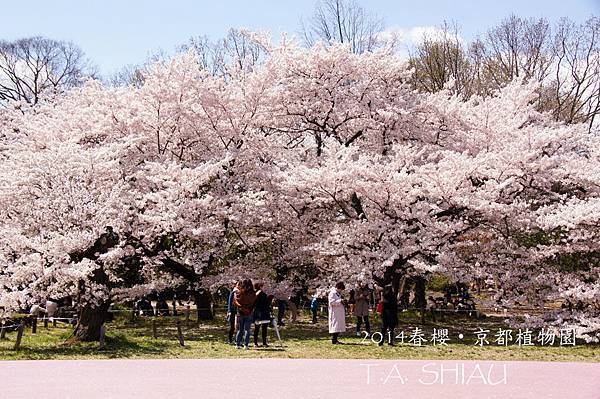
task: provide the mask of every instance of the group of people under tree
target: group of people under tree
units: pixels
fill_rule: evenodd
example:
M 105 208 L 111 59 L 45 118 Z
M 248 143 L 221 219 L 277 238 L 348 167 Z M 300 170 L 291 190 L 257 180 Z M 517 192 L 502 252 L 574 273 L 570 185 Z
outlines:
M 364 282 L 360 282 L 357 290 L 350 293 L 350 298 L 346 301 L 342 295 L 346 285 L 342 282 L 338 282 L 328 295 L 328 317 L 329 333 L 332 334 L 332 344 L 342 344 L 339 340 L 339 335 L 346 331 L 346 305 L 357 318 L 356 334 L 360 337 L 362 324 L 364 321 L 366 336 L 371 334 L 369 319 L 369 299 L 372 293 Z M 394 330 L 398 323 L 398 304 L 397 297 L 391 285 L 386 285 L 380 295 L 379 302 L 381 305 L 382 333 L 382 338 L 379 342 L 380 347 L 388 336 L 388 344 L 393 347 Z
M 243 340 L 244 349 L 249 349 L 251 323 L 255 323 L 254 336 L 254 345 L 259 346 L 258 341 L 259 329 L 262 337 L 262 347 L 268 347 L 267 338 L 267 329 L 272 320 L 271 315 L 271 306 L 273 299 L 272 295 L 267 296 L 263 289 L 263 284 L 259 282 L 254 283 L 249 279 L 245 279 L 239 281 L 229 295 L 227 307 L 227 318 L 229 322 L 228 343 L 233 344 L 234 334 L 237 327 L 237 333 L 235 336 L 236 349 L 241 349 Z
M 245 279 L 237 282 L 228 297 L 227 306 L 227 319 L 229 324 L 228 339 L 229 344 L 235 344 L 238 349 L 242 348 L 249 349 L 252 323 L 254 326 L 254 346 L 259 347 L 258 339 L 260 333 L 262 340 L 262 347 L 268 347 L 267 338 L 268 325 L 274 321 L 272 314 L 273 295 L 266 295 L 261 282 L 252 283 L 251 279 Z M 356 334 L 360 337 L 363 325 L 367 336 L 371 334 L 371 326 L 369 318 L 369 314 L 374 297 L 373 292 L 362 280 L 356 289 L 351 291 L 349 299 L 344 298 L 343 293 L 346 288 L 344 282 L 339 282 L 328 292 L 328 325 L 333 344 L 341 344 L 338 336 L 346 331 L 346 307 L 356 318 Z M 392 286 L 388 284 L 376 298 L 380 306 L 379 313 L 381 313 L 382 325 L 381 333 L 383 338 L 378 345 L 383 345 L 387 336 L 389 345 L 393 345 L 394 330 L 398 322 L 398 300 Z M 319 296 L 315 294 L 309 304 L 313 324 L 318 323 Z M 287 302 L 279 300 L 276 304 L 281 307 L 281 302 Z M 294 311 L 293 320 L 298 313 Z
M 253 283 L 251 279 L 243 279 L 238 281 L 228 295 L 227 304 L 227 319 L 229 324 L 228 343 L 235 344 L 238 349 L 242 347 L 249 349 L 252 323 L 254 327 L 253 338 L 255 347 L 260 346 L 258 342 L 259 335 L 261 335 L 263 347 L 269 347 L 267 340 L 268 325 L 277 321 L 277 325 L 284 325 L 283 321 L 287 307 L 291 308 L 291 322 L 296 321 L 299 311 L 303 304 L 308 304 L 312 319 L 312 324 L 318 323 L 318 313 L 322 299 L 318 292 L 313 295 L 310 301 L 305 300 L 304 290 L 294 290 L 287 299 L 278 299 L 266 293 L 262 282 Z M 361 337 L 361 331 L 371 336 L 370 310 L 377 304 L 377 311 L 380 315 L 382 324 L 380 346 L 387 340 L 389 345 L 393 346 L 394 331 L 398 323 L 398 313 L 401 308 L 404 293 L 396 293 L 391 285 L 387 285 L 381 290 L 372 290 L 364 281 L 360 281 L 355 289 L 350 289 L 346 300 L 343 294 L 346 289 L 344 282 L 338 282 L 328 293 L 328 325 L 333 344 L 341 344 L 338 336 L 346 331 L 346 310 L 356 317 L 356 335 Z M 148 297 L 144 297 L 136 302 L 135 308 L 142 315 L 170 316 L 169 307 L 164 297 L 159 295 L 154 308 Z M 470 299 L 467 287 L 456 287 L 461 299 Z M 275 300 L 278 308 L 277 318 L 273 317 L 272 307 Z M 49 311 L 54 308 L 55 304 L 48 300 L 47 305 Z M 447 286 L 444 291 L 446 297 L 452 297 Z M 34 313 L 39 306 L 34 306 L 30 312 Z M 173 305 L 178 300 L 174 296 Z

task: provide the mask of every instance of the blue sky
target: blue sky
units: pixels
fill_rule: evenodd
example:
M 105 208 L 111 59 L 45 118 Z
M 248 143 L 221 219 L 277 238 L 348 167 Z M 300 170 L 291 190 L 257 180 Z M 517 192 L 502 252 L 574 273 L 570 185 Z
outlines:
M 41 35 L 53 38 L 71 40 L 80 45 L 102 74 L 110 74 L 124 65 L 143 62 L 150 54 L 159 50 L 171 51 L 174 47 L 187 41 L 189 37 L 205 34 L 215 38 L 223 36 L 230 27 L 242 27 L 267 30 L 277 37 L 282 30 L 292 34 L 298 33 L 300 16 L 309 17 L 314 10 L 315 0 L 257 0 L 253 1 L 233 0 L 202 1 L 182 0 L 161 1 L 155 0 L 80 0 L 26 1 L 2 1 L 0 8 L 2 22 L 0 26 L 0 39 L 12 40 L 17 38 L 35 35 Z M 444 20 L 457 22 L 462 28 L 462 37 L 469 39 L 485 32 L 487 28 L 496 24 L 511 13 L 524 17 L 545 17 L 554 22 L 564 15 L 581 22 L 591 15 L 600 15 L 600 0 L 428 0 L 358 0 L 365 8 L 382 16 L 388 27 L 408 32 L 417 27 L 439 26 Z

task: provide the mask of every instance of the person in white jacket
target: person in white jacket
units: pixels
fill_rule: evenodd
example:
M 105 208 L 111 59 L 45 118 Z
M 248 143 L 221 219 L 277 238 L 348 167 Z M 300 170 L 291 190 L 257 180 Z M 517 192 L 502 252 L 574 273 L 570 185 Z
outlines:
M 338 282 L 335 287 L 330 292 L 328 298 L 328 306 L 329 314 L 328 318 L 329 324 L 329 333 L 333 334 L 332 339 L 332 344 L 342 344 L 338 341 L 339 333 L 344 332 L 346 328 L 345 324 L 345 311 L 344 302 L 341 295 L 342 291 L 345 290 L 345 286 L 343 282 Z

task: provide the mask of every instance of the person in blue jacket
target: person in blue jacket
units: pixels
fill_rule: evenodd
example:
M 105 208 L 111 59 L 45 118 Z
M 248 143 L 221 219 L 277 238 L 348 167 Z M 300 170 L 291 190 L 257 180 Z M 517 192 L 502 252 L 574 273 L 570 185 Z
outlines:
M 310 309 L 312 313 L 312 324 L 316 324 L 317 322 L 317 313 L 319 306 L 319 299 L 317 295 L 315 294 L 312 298 L 310 304 Z
M 228 298 L 227 307 L 227 319 L 229 322 L 228 343 L 233 345 L 233 337 L 236 330 L 236 319 L 237 309 L 234 302 L 235 293 L 238 291 L 242 281 L 238 281 L 234 287 L 231 291 Z

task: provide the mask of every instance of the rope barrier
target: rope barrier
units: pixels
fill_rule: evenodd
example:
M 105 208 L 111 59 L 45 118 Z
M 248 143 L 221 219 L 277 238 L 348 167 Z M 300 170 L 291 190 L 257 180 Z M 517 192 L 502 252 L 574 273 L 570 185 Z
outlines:
M 128 312 L 128 313 L 135 312 L 150 312 L 150 310 L 148 309 L 109 309 L 108 311 L 109 313 Z M 177 308 L 178 311 L 183 311 L 188 310 L 184 307 L 182 308 Z M 199 310 L 210 310 L 210 308 L 199 308 Z M 169 307 L 168 310 L 172 312 L 172 307 Z M 168 309 L 167 308 L 163 308 L 166 310 Z M 190 310 L 192 310 L 191 307 Z M 196 309 L 195 307 L 194 310 Z
M 21 325 L 19 324 L 14 324 L 12 325 L 7 326 L 1 325 L 0 324 L 0 328 L 4 328 L 5 329 L 9 328 L 18 327 Z
M 530 311 L 533 312 L 539 312 L 547 310 L 556 310 L 558 309 L 545 307 L 535 308 L 521 308 L 515 307 L 511 308 L 503 307 L 499 307 L 487 308 L 467 309 L 428 308 L 424 310 L 439 312 L 456 312 L 478 312 L 482 313 L 487 312 L 505 313 L 517 311 L 524 312 Z M 128 313 L 135 312 L 142 315 L 148 316 L 156 316 L 156 307 L 154 307 L 154 311 L 149 315 L 150 311 L 142 309 L 109 309 L 107 313 Z M 183 305 L 176 309 L 184 314 L 188 311 L 197 311 L 199 310 L 208 311 L 227 310 L 227 306 L 215 306 L 212 308 L 186 308 L 190 305 Z M 47 317 L 50 321 L 55 320 L 59 321 L 64 320 L 69 322 L 78 319 L 75 317 Z M 408 307 L 399 311 L 409 310 L 418 311 L 423 311 L 423 308 Z M 74 310 L 63 310 L 61 313 L 77 314 L 78 312 Z M 327 307 L 325 306 L 321 306 L 321 313 L 323 313 Z M 38 316 L 37 321 L 44 321 L 46 317 L 39 318 Z M 300 308 L 297 310 L 310 310 L 307 308 Z M 171 307 L 168 307 L 169 311 L 173 311 Z M 277 306 L 273 306 L 273 308 L 278 308 Z
M 68 318 L 52 317 L 44 318 L 46 317 L 42 318 L 37 318 L 38 321 L 42 321 L 46 320 L 51 321 L 51 322 L 55 320 L 58 321 L 64 320 L 68 321 L 72 321 L 78 319 L 76 318 Z
M 429 308 L 432 310 L 438 312 L 470 312 L 468 313 L 475 312 L 481 312 L 481 310 L 477 309 L 467 310 L 469 309 L 455 309 L 433 308 Z M 426 309 L 424 310 L 428 310 L 430 309 Z
M 463 312 L 474 313 L 478 312 L 482 313 L 486 311 L 501 311 L 498 309 L 485 308 L 483 309 L 456 309 L 434 308 L 406 308 L 405 310 L 415 310 L 417 311 L 426 310 L 438 312 L 445 312 L 452 313 Z M 78 319 L 77 318 L 59 317 L 44 317 L 42 318 L 37 318 L 38 321 L 42 321 L 46 320 L 53 321 L 65 321 L 70 322 Z M 502 310 L 518 309 L 519 310 L 545 310 L 545 308 L 540 309 L 530 308 L 525 309 L 511 308 L 503 308 Z M 17 324 L 12 324 L 14 325 L 4 326 L 0 325 L 0 328 L 4 328 L 6 329 L 20 326 Z M 130 312 L 134 310 L 132 309 L 128 310 L 110 310 L 107 312 Z M 211 310 L 208 308 L 200 308 L 200 310 Z M 162 317 L 179 317 L 177 316 L 159 316 Z
M 445 311 L 450 312 L 473 312 L 477 311 L 482 312 L 501 312 L 508 311 L 506 312 L 513 311 L 535 311 L 554 310 L 558 310 L 553 308 L 503 308 L 505 307 L 497 308 L 487 308 L 477 307 L 479 308 L 468 310 L 470 309 L 459 309 L 437 308 L 425 308 L 425 310 Z M 424 308 L 409 307 L 411 308 L 405 308 L 401 310 L 413 310 L 420 311 Z
M 110 309 L 106 312 L 113 313 L 124 312 L 128 312 L 130 313 L 134 311 L 142 311 L 138 309 Z

